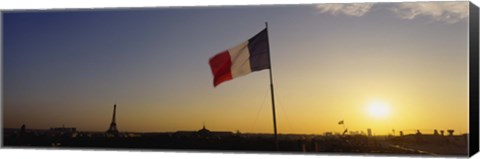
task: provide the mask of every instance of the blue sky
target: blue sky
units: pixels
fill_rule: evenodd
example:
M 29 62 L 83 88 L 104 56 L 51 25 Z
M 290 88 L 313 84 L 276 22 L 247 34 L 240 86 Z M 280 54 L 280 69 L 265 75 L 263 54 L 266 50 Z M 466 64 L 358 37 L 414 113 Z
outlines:
M 334 131 L 337 120 L 360 121 L 351 127 L 360 130 L 371 126 L 379 129 L 390 120 L 395 120 L 399 128 L 420 127 L 430 128 L 454 126 L 465 132 L 467 119 L 466 91 L 467 43 L 467 24 L 463 6 L 468 3 L 443 3 L 412 3 L 389 3 L 342 5 L 310 5 L 203 7 L 50 11 L 16 11 L 3 13 L 4 122 L 6 127 L 17 127 L 24 123 L 35 128 L 45 128 L 66 124 L 85 130 L 102 130 L 108 128 L 113 102 L 118 104 L 118 128 L 127 131 L 174 131 L 182 129 L 198 129 L 204 121 L 213 129 L 236 130 L 258 132 L 270 132 L 271 128 L 268 95 L 268 71 L 256 72 L 213 88 L 208 59 L 217 53 L 238 44 L 254 35 L 265 27 L 264 21 L 268 21 L 272 61 L 279 108 L 280 132 L 315 133 Z M 368 118 L 359 113 L 365 103 L 376 98 L 390 102 L 397 115 L 373 125 L 367 125 Z M 404 116 L 407 108 L 418 108 L 417 117 L 427 113 L 437 105 L 447 110 L 425 117 L 436 118 L 445 115 L 457 116 L 456 121 L 442 123 L 402 121 L 399 116 Z M 334 114 L 321 117 L 323 112 Z M 413 120 L 423 120 L 423 116 Z

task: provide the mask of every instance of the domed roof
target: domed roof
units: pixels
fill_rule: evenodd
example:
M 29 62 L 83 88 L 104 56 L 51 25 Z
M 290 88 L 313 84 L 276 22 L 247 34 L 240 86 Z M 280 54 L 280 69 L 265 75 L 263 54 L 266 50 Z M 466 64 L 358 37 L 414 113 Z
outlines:
M 198 133 L 203 134 L 208 134 L 211 132 L 209 130 L 205 128 L 205 125 L 203 125 L 203 128 L 199 130 L 198 129 Z

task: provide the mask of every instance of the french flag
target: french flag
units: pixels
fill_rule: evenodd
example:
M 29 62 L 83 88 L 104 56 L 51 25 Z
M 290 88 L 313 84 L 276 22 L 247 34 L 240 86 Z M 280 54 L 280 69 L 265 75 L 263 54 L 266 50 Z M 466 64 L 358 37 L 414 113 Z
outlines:
M 248 40 L 234 47 L 221 52 L 210 58 L 209 62 L 214 78 L 214 82 L 213 80 L 214 87 L 224 82 L 247 74 L 252 72 L 270 68 L 269 45 L 267 28 L 266 28 Z

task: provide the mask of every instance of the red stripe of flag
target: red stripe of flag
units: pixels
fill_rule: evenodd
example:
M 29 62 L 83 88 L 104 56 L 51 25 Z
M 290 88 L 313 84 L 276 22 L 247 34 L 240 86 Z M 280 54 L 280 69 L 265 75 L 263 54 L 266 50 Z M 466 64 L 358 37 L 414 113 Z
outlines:
M 224 51 L 219 53 L 210 59 L 209 63 L 214 77 L 214 86 L 216 86 L 221 83 L 225 81 L 227 81 L 233 79 L 231 71 L 231 64 L 232 64 L 229 52 L 226 50 Z

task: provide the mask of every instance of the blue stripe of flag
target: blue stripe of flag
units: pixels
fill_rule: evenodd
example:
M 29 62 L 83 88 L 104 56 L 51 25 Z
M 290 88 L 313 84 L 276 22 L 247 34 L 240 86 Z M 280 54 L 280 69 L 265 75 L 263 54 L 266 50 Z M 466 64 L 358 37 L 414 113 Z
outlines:
M 264 69 L 268 69 L 270 68 L 269 45 L 267 27 L 256 35 L 248 40 L 248 45 L 250 56 L 249 58 L 252 72 L 253 71 L 258 71 Z

